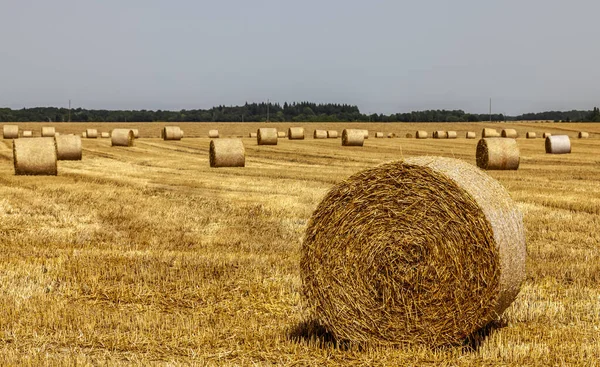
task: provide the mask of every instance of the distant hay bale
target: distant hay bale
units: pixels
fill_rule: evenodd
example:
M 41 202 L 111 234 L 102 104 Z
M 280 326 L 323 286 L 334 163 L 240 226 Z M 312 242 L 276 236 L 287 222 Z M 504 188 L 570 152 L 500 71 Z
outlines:
M 255 138 L 257 137 L 257 133 L 249 133 L 249 138 Z
M 89 139 L 94 139 L 98 138 L 98 134 L 97 129 L 86 129 L 86 137 Z
M 82 141 L 80 135 L 60 135 L 54 137 L 55 141 L 57 153 L 57 160 L 82 160 Z
M 394 133 L 388 133 L 387 137 L 390 138 L 395 138 L 398 136 Z
M 3 128 L 3 138 L 6 139 L 18 139 L 19 137 L 19 129 L 18 125 L 4 125 Z
M 488 128 L 484 128 L 482 131 L 482 138 L 487 138 L 500 137 L 500 135 L 496 129 Z
M 447 139 L 456 139 L 458 136 L 456 131 L 448 131 L 446 132 L 447 136 Z
M 535 139 L 537 138 L 537 134 L 534 132 L 527 132 L 526 134 L 526 138 L 529 139 Z
M 209 138 L 214 139 L 219 138 L 219 131 L 215 129 L 211 130 L 209 130 L 208 134 Z
M 542 136 L 544 139 L 548 137 L 552 136 L 552 134 L 548 132 L 544 132 Z
M 477 137 L 475 132 L 474 132 L 468 131 L 470 132 L 466 132 L 465 138 L 468 139 L 475 139 Z
M 501 133 L 501 137 L 506 138 L 510 138 L 515 139 L 519 137 L 518 132 L 514 129 L 503 129 Z
M 103 138 L 110 138 L 110 133 L 108 132 L 101 132 L 101 133 L 100 137 Z
M 515 299 L 525 278 L 526 249 L 523 216 L 505 188 L 490 176 L 468 163 L 451 158 L 415 157 L 404 161 L 385 164 L 356 174 L 333 187 L 316 208 L 308 224 L 301 250 L 301 265 L 302 293 L 312 318 L 326 329 L 336 340 L 375 345 L 396 345 L 419 344 L 433 347 L 462 344 L 467 337 L 497 318 Z
M 427 139 L 429 134 L 428 133 L 427 131 L 423 131 L 419 130 L 421 131 L 417 131 L 415 136 L 416 136 L 417 139 Z
M 364 142 L 365 136 L 364 130 L 354 129 L 344 129 L 342 133 L 342 146 L 363 146 Z
M 162 135 L 163 140 L 167 141 L 168 140 L 181 140 L 183 136 L 183 131 L 177 126 L 164 126 L 162 130 L 161 137 Z M 126 129 L 129 130 L 131 129 Z
M 82 132 L 81 135 L 82 138 L 87 138 L 86 132 Z
M 41 130 L 41 137 L 55 137 L 56 132 L 54 127 L 42 127 Z
M 580 131 L 578 134 L 578 138 L 581 139 L 585 139 L 589 138 L 589 133 L 587 132 Z
M 184 137 L 184 131 L 180 129 L 180 139 Z
M 260 145 L 277 145 L 278 141 L 278 132 L 276 128 L 259 128 L 257 131 L 257 144 Z
M 55 138 L 45 137 L 25 139 L 16 139 L 13 143 L 13 156 L 15 175 L 57 175 L 57 152 Z
M 289 127 L 288 130 L 287 135 L 289 140 L 304 140 L 305 138 L 305 131 L 303 127 Z
M 313 137 L 315 139 L 324 139 L 328 138 L 328 132 L 325 130 L 314 130 Z
M 282 131 L 278 131 L 277 133 L 277 137 L 280 138 L 286 138 L 286 133 Z
M 328 130 L 327 133 L 327 137 L 330 138 L 338 138 L 338 131 L 334 130 Z
M 22 138 L 29 138 L 33 137 L 33 132 L 30 130 L 25 130 L 23 131 L 22 132 Z
M 243 143 L 240 139 L 220 139 L 218 140 L 211 140 L 209 152 L 210 162 L 210 167 L 245 167 L 245 149 Z
M 134 134 L 134 138 L 137 138 L 135 139 L 139 138 L 139 130 L 137 129 L 130 129 L 132 130 Z M 181 131 L 181 134 L 183 134 L 183 131 Z
M 483 138 L 478 143 L 476 151 L 476 161 L 479 168 L 487 170 L 516 170 L 519 168 L 520 160 L 520 152 L 516 140 L 511 138 Z
M 111 146 L 115 146 L 130 147 L 134 146 L 134 142 L 135 138 L 134 133 L 131 129 L 113 129 L 111 133 Z M 170 134 L 174 134 L 176 132 L 170 132 Z M 169 139 L 164 139 L 167 140 Z
M 448 135 L 446 131 L 435 131 L 433 134 L 433 138 L 436 139 L 447 139 L 448 137 Z
M 375 138 L 384 138 L 384 133 L 382 132 L 376 132 L 375 134 Z
M 545 139 L 545 148 L 547 154 L 567 154 L 571 153 L 571 145 L 569 136 L 565 135 L 553 135 L 555 136 L 550 136 Z
M 413 138 L 413 135 L 410 133 L 408 133 L 404 136 L 409 139 Z
M 369 130 L 362 130 L 364 134 L 364 139 L 368 139 L 369 137 Z

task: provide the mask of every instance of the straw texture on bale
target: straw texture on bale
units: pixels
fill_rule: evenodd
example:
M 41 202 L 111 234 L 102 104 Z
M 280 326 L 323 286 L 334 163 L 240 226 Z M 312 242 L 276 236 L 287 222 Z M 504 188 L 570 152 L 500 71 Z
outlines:
M 456 131 L 447 131 L 446 134 L 447 134 L 447 138 L 450 139 L 455 139 L 459 136 L 458 135 Z
M 132 129 L 113 129 L 111 133 L 111 145 L 114 146 L 133 147 L 135 138 Z
M 286 137 L 286 133 L 282 131 L 278 131 L 277 133 L 277 137 L 280 138 L 284 138 Z
M 3 128 L 3 138 L 6 139 L 17 139 L 19 136 L 19 129 L 18 125 L 4 125 Z
M 419 139 L 427 139 L 428 137 L 428 132 L 426 131 L 417 131 L 416 134 L 416 138 Z
M 476 137 L 476 133 L 474 132 L 467 132 L 465 136 L 467 140 L 468 139 L 475 139 Z
M 137 138 L 135 139 L 139 138 L 139 130 L 137 129 L 130 129 L 132 130 L 134 134 L 134 138 Z M 183 133 L 182 131 L 181 133 Z
M 478 167 L 487 170 L 516 170 L 519 168 L 520 160 L 520 152 L 516 140 L 511 138 L 484 138 L 479 141 L 476 150 L 476 161 Z
M 180 140 L 183 136 L 183 131 L 177 126 L 165 126 L 162 130 L 161 137 L 162 135 L 163 140 Z
M 384 138 L 384 133 L 382 132 L 376 132 L 375 134 L 375 138 Z
M 288 130 L 287 135 L 289 140 L 303 140 L 305 137 L 305 131 L 303 127 L 290 127 Z
M 54 127 L 42 127 L 41 130 L 41 137 L 55 137 L 56 132 Z
M 59 136 L 55 136 L 55 140 L 57 155 L 57 160 L 82 160 L 82 143 L 80 135 L 61 135 Z
M 534 132 L 527 132 L 526 134 L 526 138 L 529 139 L 535 139 L 537 138 L 537 134 Z
M 583 132 L 583 131 L 578 133 L 578 138 L 580 139 L 584 139 L 589 138 L 589 133 L 587 132 Z
M 24 138 L 28 138 L 33 137 L 33 132 L 30 130 L 26 130 L 22 131 L 22 137 Z
M 544 132 L 542 136 L 544 139 L 548 137 L 552 136 L 552 134 L 547 132 Z
M 515 139 L 519 136 L 517 131 L 514 129 L 503 129 L 501 133 L 501 137 L 507 138 L 511 138 Z
M 209 152 L 210 162 L 210 167 L 245 167 L 245 149 L 243 143 L 240 139 L 220 139 L 218 140 L 211 140 Z
M 214 139 L 219 138 L 219 134 L 218 130 L 212 129 L 214 130 L 209 130 L 208 134 L 209 138 Z
M 95 139 L 98 138 L 98 134 L 97 129 L 86 129 L 86 136 L 87 138 L 91 138 Z
M 278 141 L 278 133 L 276 128 L 259 128 L 257 131 L 257 144 L 260 145 L 277 145 Z
M 110 138 L 110 133 L 108 132 L 102 132 L 100 136 L 102 138 Z
M 448 138 L 448 135 L 446 131 L 435 131 L 433 134 L 433 138 L 436 139 L 444 139 Z
M 399 345 L 420 344 L 434 347 L 462 343 L 464 339 L 498 317 L 514 300 L 525 277 L 525 236 L 522 215 L 506 190 L 494 179 L 468 163 L 450 158 L 416 157 L 400 162 L 392 162 L 358 173 L 334 187 L 321 202 L 310 219 L 301 252 L 302 295 L 314 319 L 338 340 L 367 344 Z
M 15 174 L 18 175 L 57 175 L 57 152 L 55 138 L 44 137 L 27 139 L 23 140 L 19 139 L 13 141 L 13 155 Z
M 567 154 L 571 153 L 571 145 L 569 136 L 565 135 L 553 135 L 555 136 L 550 136 L 545 139 L 545 145 L 546 153 L 551 154 Z
M 364 130 L 350 129 L 344 129 L 342 133 L 342 146 L 363 146 L 365 137 Z
M 388 133 L 387 137 L 390 138 L 396 138 L 397 135 L 394 133 Z
M 325 130 L 314 130 L 313 137 L 315 139 L 326 139 L 328 136 L 328 132 Z
M 411 139 L 409 138 L 413 138 L 413 135 L 411 133 L 407 133 L 405 136 L 405 137 Z
M 327 137 L 330 138 L 338 138 L 338 131 L 334 130 L 328 130 L 327 133 Z
M 482 131 L 482 138 L 499 137 L 500 137 L 500 135 L 497 131 L 496 129 L 488 128 L 484 128 Z

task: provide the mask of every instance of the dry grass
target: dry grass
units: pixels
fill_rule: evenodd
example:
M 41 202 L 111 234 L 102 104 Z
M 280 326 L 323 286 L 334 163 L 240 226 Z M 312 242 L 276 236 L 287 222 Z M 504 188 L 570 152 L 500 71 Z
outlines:
M 420 130 L 452 129 L 460 132 L 457 140 L 369 139 L 362 148 L 342 148 L 338 139 L 281 141 L 278 146 L 256 146 L 256 139 L 245 138 L 246 168 L 210 169 L 208 159 L 209 138 L 186 139 L 190 136 L 205 136 L 208 128 L 218 128 L 222 136 L 243 136 L 262 124 L 182 124 L 187 138 L 181 141 L 160 141 L 160 124 L 92 124 L 105 131 L 117 127 L 139 128 L 141 137 L 154 135 L 155 139 L 140 139 L 132 149 L 111 149 L 109 140 L 83 140 L 84 162 L 60 161 L 58 177 L 13 176 L 11 140 L 0 141 L 1 214 L 0 311 L 0 359 L 6 364 L 40 365 L 153 363 L 224 365 L 526 365 L 596 364 L 600 357 L 600 184 L 600 124 L 502 124 L 519 132 L 544 131 L 575 136 L 579 130 L 591 132 L 590 139 L 572 140 L 572 155 L 545 155 L 544 141 L 520 139 L 521 163 L 519 171 L 490 171 L 508 190 L 524 213 L 527 238 L 527 278 L 520 294 L 498 323 L 462 347 L 429 350 L 422 348 L 359 348 L 335 344 L 320 329 L 306 323 L 300 299 L 300 244 L 308 219 L 324 195 L 334 184 L 356 172 L 390 160 L 419 155 L 443 155 L 475 163 L 476 140 L 462 139 L 465 131 L 480 131 L 486 124 L 318 124 L 303 125 L 321 129 L 366 128 L 403 134 Z M 59 133 L 81 133 L 86 124 L 57 124 Z M 43 124 L 19 124 L 22 129 L 38 130 Z M 285 130 L 293 124 L 268 124 Z

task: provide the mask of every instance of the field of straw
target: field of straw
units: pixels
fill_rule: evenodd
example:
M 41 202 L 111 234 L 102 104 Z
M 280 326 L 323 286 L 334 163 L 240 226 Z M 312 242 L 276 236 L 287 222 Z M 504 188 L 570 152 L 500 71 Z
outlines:
M 474 341 L 463 346 L 432 350 L 425 348 L 362 348 L 335 343 L 322 331 L 308 323 L 301 301 L 300 250 L 307 221 L 330 186 L 365 168 L 406 157 L 429 155 L 460 158 L 474 165 L 477 139 L 464 140 L 465 131 L 477 131 L 478 138 L 486 124 L 206 124 L 195 123 L 163 124 L 55 123 L 57 132 L 81 134 L 87 127 L 106 132 L 119 127 L 138 128 L 140 136 L 133 147 L 110 147 L 110 139 L 83 139 L 83 161 L 59 161 L 57 177 L 14 176 L 11 140 L 0 140 L 0 360 L 5 364 L 49 365 L 151 363 L 215 365 L 463 365 L 524 365 L 599 364 L 600 353 L 600 124 L 552 124 L 548 123 L 496 124 L 495 129 L 515 128 L 520 135 L 521 164 L 518 171 L 492 171 L 488 172 L 505 186 L 524 214 L 527 243 L 527 277 L 519 297 L 499 321 Z M 209 168 L 209 129 L 218 129 L 221 137 L 245 137 L 246 168 Z M 286 131 L 289 126 L 305 126 L 306 140 L 279 139 L 278 146 L 259 146 L 247 134 L 267 125 Z M 344 128 L 368 128 L 372 134 L 362 147 L 341 147 L 340 139 L 312 139 L 313 129 L 340 131 Z M 571 135 L 572 155 L 546 155 L 543 139 L 525 140 L 528 131 Z M 457 140 L 405 139 L 404 135 L 418 131 L 457 130 Z M 161 141 L 160 128 L 166 125 L 178 125 L 186 132 L 182 141 Z M 20 124 L 20 128 L 39 135 L 42 124 Z M 395 133 L 400 139 L 374 139 L 374 132 Z M 590 139 L 576 139 L 578 130 L 592 133 Z

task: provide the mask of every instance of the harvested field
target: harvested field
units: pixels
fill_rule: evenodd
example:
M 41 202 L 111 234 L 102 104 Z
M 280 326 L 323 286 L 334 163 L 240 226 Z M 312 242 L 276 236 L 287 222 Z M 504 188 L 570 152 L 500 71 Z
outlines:
M 12 140 L 0 140 L 1 212 L 0 313 L 0 359 L 7 365 L 139 364 L 258 365 L 536 365 L 593 364 L 600 359 L 600 230 L 600 124 L 506 123 L 495 129 L 514 128 L 522 137 L 529 131 L 571 136 L 572 154 L 546 155 L 543 139 L 519 139 L 520 161 L 519 171 L 486 171 L 506 188 L 524 215 L 527 246 L 527 274 L 520 294 L 497 323 L 462 346 L 438 349 L 365 347 L 336 343 L 310 320 L 302 304 L 300 268 L 301 245 L 307 222 L 325 194 L 335 184 L 364 169 L 393 160 L 424 155 L 436 155 L 461 159 L 474 165 L 478 139 L 465 139 L 466 131 L 480 131 L 491 124 L 423 124 L 305 123 L 304 129 L 341 130 L 355 128 L 394 133 L 400 136 L 420 130 L 457 130 L 458 139 L 368 139 L 360 149 L 342 147 L 338 139 L 279 140 L 277 146 L 260 146 L 247 134 L 265 123 L 177 123 L 186 133 L 184 141 L 165 141 L 159 138 L 164 123 L 60 123 L 56 132 L 80 134 L 90 126 L 106 132 L 116 127 L 139 129 L 140 137 L 132 148 L 112 149 L 108 139 L 82 139 L 83 161 L 58 161 L 58 176 L 15 176 L 12 161 Z M 209 168 L 209 129 L 218 129 L 221 137 L 243 137 L 246 168 Z M 20 129 L 38 131 L 47 123 L 18 123 Z M 267 126 L 283 131 L 299 123 L 271 123 Z M 576 139 L 579 131 L 589 131 L 590 139 Z

